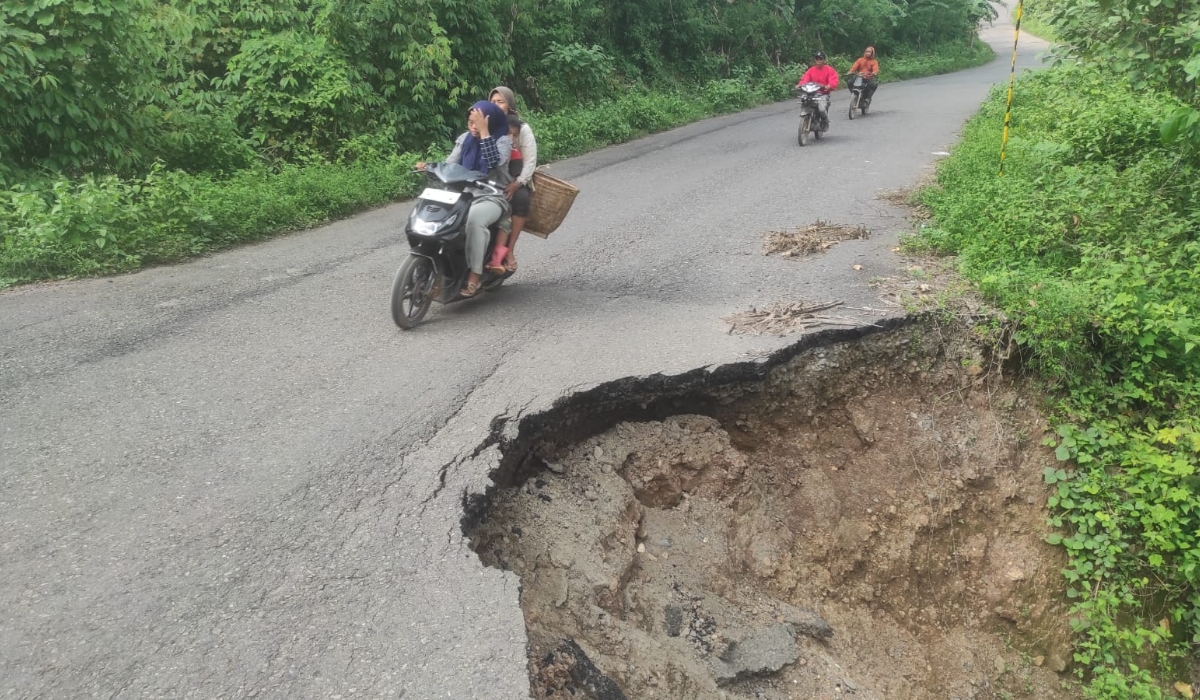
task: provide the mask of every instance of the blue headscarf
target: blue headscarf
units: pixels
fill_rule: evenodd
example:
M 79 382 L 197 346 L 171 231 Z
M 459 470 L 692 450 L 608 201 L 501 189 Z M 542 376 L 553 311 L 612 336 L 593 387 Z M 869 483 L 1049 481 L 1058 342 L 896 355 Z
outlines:
M 468 131 L 460 149 L 461 162 L 463 166 L 479 172 L 488 173 L 489 167 L 480 147 L 480 139 L 475 136 Z M 508 134 L 509 128 L 506 114 L 496 105 L 489 101 L 480 101 L 471 106 L 472 110 L 477 109 L 481 110 L 487 119 L 489 133 L 493 138 L 497 139 Z

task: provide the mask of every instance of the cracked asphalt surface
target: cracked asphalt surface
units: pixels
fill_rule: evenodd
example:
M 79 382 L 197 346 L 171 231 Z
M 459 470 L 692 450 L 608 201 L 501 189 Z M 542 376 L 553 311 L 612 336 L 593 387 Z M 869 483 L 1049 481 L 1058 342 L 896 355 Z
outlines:
M 992 84 L 1007 80 L 1012 25 L 1002 20 L 984 34 L 1001 56 L 984 68 L 881 87 L 868 118 L 846 121 L 847 92 L 838 91 L 828 138 L 798 148 L 794 101 L 707 121 L 550 166 L 583 189 L 570 218 L 550 240 L 523 239 L 520 271 L 505 288 L 478 301 L 435 308 L 426 324 L 407 334 L 393 327 L 387 309 L 391 280 L 407 249 L 400 231 L 411 204 L 395 204 L 342 222 L 178 265 L 115 278 L 35 285 L 0 293 L 0 696 L 12 698 L 338 698 L 528 698 L 524 630 L 514 575 L 484 568 L 464 544 L 459 527 L 464 493 L 485 490 L 496 449 L 484 449 L 494 418 L 539 412 L 574 390 L 625 376 L 675 373 L 755 357 L 783 346 L 788 339 L 729 336 L 722 316 L 779 298 L 841 299 L 864 324 L 889 316 L 868 280 L 897 273 L 896 236 L 906 225 L 903 213 L 876 197 L 879 190 L 909 186 L 951 145 Z M 822 256 L 799 261 L 763 257 L 760 238 L 767 230 L 805 225 L 817 219 L 871 227 L 871 240 L 844 242 Z M 1025 36 L 1020 65 L 1031 66 L 1046 44 Z

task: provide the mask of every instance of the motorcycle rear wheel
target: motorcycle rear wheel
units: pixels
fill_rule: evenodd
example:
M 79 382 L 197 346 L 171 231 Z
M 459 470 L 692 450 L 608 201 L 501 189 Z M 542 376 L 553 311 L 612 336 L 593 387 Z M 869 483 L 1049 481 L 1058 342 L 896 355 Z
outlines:
M 391 308 L 393 320 L 399 328 L 406 330 L 413 328 L 421 322 L 427 313 L 433 300 L 430 294 L 436 272 L 430 260 L 421 256 L 411 255 L 404 261 L 397 274 L 392 288 Z
M 811 115 L 803 115 L 800 119 L 798 134 L 798 140 L 799 146 L 804 147 L 807 143 L 807 138 L 810 125 Z
M 849 110 L 849 119 L 851 120 L 855 119 L 855 111 L 858 107 L 860 98 L 860 93 L 853 93 L 850 103 Z

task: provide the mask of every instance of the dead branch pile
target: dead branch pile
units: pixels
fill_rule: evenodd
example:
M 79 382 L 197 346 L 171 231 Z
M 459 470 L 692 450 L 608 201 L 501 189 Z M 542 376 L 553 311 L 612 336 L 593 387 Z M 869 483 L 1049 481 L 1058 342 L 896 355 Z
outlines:
M 825 251 L 839 242 L 846 240 L 866 240 L 870 234 L 869 230 L 861 226 L 856 227 L 836 225 L 820 220 L 809 226 L 791 231 L 774 231 L 766 234 L 764 241 L 764 252 L 769 255 L 775 254 L 785 257 L 799 257 Z
M 799 301 L 787 302 L 783 300 L 763 309 L 752 308 L 725 318 L 725 322 L 730 324 L 729 334 L 760 335 L 784 335 L 827 325 L 840 326 L 851 326 L 864 325 L 861 321 L 850 319 L 819 315 L 817 313 L 844 304 L 840 301 L 833 301 L 814 303 Z

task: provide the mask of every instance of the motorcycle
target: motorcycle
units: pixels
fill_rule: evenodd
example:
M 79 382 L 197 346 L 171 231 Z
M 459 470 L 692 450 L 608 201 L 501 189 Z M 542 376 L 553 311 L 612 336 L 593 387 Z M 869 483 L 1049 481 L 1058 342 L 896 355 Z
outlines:
M 862 115 L 866 115 L 870 105 L 870 97 L 863 97 L 870 85 L 870 81 L 858 73 L 851 73 L 847 75 L 850 79 L 849 86 L 851 97 L 849 108 L 849 117 L 852 121 L 855 117 L 856 109 L 860 111 Z
M 828 103 L 823 115 L 818 106 L 818 100 L 828 99 L 824 86 L 814 82 L 809 82 L 795 88 L 799 92 L 801 105 L 798 135 L 798 142 L 801 147 L 806 145 L 809 131 L 819 140 L 829 128 Z
M 462 297 L 461 292 L 469 271 L 466 255 L 466 220 L 468 211 L 474 199 L 482 195 L 504 196 L 504 190 L 485 179 L 486 175 L 457 164 L 438 163 L 426 165 L 424 172 L 429 184 L 420 194 L 407 222 L 405 232 L 410 248 L 409 255 L 398 271 L 392 288 L 391 309 L 394 322 L 402 329 L 411 329 L 423 320 L 433 302 L 447 304 L 473 297 Z M 514 273 L 496 274 L 484 269 L 480 291 L 493 291 Z M 496 243 L 498 226 L 492 225 L 485 260 L 490 259 Z

